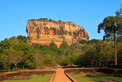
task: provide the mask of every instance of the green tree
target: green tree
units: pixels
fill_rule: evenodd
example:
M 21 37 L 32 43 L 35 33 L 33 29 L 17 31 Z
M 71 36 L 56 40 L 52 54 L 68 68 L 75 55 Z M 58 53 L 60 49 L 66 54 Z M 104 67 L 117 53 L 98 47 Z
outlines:
M 88 41 L 90 42 L 88 43 L 93 44 L 95 44 L 99 41 L 95 39 L 92 39 Z
M 118 61 L 119 65 L 122 65 L 122 36 L 119 36 L 117 39 L 117 43 L 118 41 L 117 45 L 117 49 L 118 53 L 117 52 L 118 57 Z
M 116 44 L 116 36 L 120 31 L 122 29 L 121 24 L 120 20 L 119 22 L 119 17 L 115 16 L 117 17 L 108 16 L 110 17 L 106 17 L 103 21 L 103 23 L 100 23 L 98 26 L 98 32 L 99 34 L 101 30 L 104 30 L 105 34 L 103 38 L 105 39 L 106 38 L 114 38 L 114 46 L 115 50 L 114 48 L 115 54 L 115 65 L 117 65 L 117 57 Z
M 86 40 L 81 40 L 80 43 L 83 44 L 87 44 L 90 43 Z
M 119 36 L 117 39 L 118 44 L 119 43 L 122 43 L 122 36 Z
M 117 56 L 118 54 L 118 61 L 119 65 L 122 65 L 122 43 L 117 44 L 119 45 L 118 51 Z
M 49 19 L 49 21 L 52 21 L 52 19 Z
M 56 49 L 57 47 L 57 45 L 53 42 L 52 41 L 49 45 L 50 48 Z
M 10 47 L 10 42 L 9 44 L 8 39 L 4 39 L 6 40 L 0 42 L 0 54 L 5 53 L 3 54 L 7 54 L 7 52 L 6 52 Z
M 116 16 L 120 17 L 118 16 L 120 16 L 120 12 L 118 10 L 116 13 Z
M 34 54 L 33 54 L 36 64 L 36 68 L 37 68 L 43 65 L 44 57 L 39 50 L 34 50 Z
M 100 57 L 101 45 L 102 41 L 98 41 L 95 46 L 96 50 L 96 53 L 99 59 L 99 66 L 101 66 L 101 57 Z
M 103 41 L 105 42 L 101 43 L 100 47 L 101 47 L 99 52 L 100 60 L 101 58 L 101 63 L 103 66 L 107 66 L 111 64 L 113 64 L 114 60 L 114 47 L 113 43 Z
M 26 44 L 27 45 L 20 45 L 24 47 L 21 47 L 21 49 L 23 52 L 25 57 L 23 61 L 22 60 L 22 65 L 26 68 L 31 68 L 29 69 L 35 68 L 36 64 L 34 57 L 34 48 L 33 47 Z
M 89 47 L 88 51 L 85 54 L 84 56 L 86 56 L 87 62 L 89 62 L 89 63 L 91 66 L 95 65 L 95 63 L 98 61 L 98 56 L 97 55 L 95 46 L 93 45 Z M 88 61 L 89 60 L 89 61 Z
M 0 56 L 0 63 L 1 61 L 3 66 L 5 70 L 6 68 L 7 70 L 7 66 L 9 62 L 9 59 L 8 55 L 3 54 L 1 55 Z
M 69 56 L 69 64 L 72 65 L 74 64 L 81 54 L 82 53 L 77 52 L 73 53 L 73 54 Z
M 7 68 L 9 65 L 9 68 L 11 64 L 17 64 L 15 65 L 16 69 L 18 65 L 18 67 L 22 67 L 22 65 L 24 69 L 24 67 L 29 68 L 35 68 L 35 60 L 33 56 L 33 50 L 32 46 L 28 45 L 26 42 L 27 38 L 23 36 L 19 35 L 21 36 L 19 36 L 16 38 L 17 37 L 12 37 L 8 39 L 4 39 L 6 40 L 0 42 L 0 58 L 2 58 L 1 61 L 2 65 L 5 67 L 6 67 L 5 65 L 7 61 L 6 57 L 7 59 L 8 57 L 9 62 L 7 64 Z M 5 61 L 5 62 L 2 63 L 2 61 Z M 5 60 L 2 59 L 6 59 L 6 61 Z
M 62 42 L 60 46 L 62 48 L 69 48 L 69 46 L 66 42 Z
M 21 42 L 27 43 L 27 38 L 24 36 L 20 35 L 16 37 L 18 38 L 17 39 Z
M 61 20 L 58 20 L 58 22 L 61 22 Z
M 56 62 L 54 61 L 54 57 L 49 54 L 45 54 L 44 64 L 47 66 L 55 65 Z
M 12 49 L 11 49 L 8 54 L 9 60 L 9 62 L 13 63 L 15 66 L 17 70 L 17 64 L 21 62 L 24 58 L 24 56 L 22 52 L 18 52 Z

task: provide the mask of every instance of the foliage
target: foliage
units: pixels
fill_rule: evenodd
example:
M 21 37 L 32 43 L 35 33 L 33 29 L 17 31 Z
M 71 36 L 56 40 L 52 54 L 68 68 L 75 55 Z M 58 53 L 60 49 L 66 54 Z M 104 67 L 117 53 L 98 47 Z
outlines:
M 88 41 L 90 42 L 88 43 L 93 44 L 95 44 L 99 41 L 95 39 L 92 39 Z
M 24 56 L 22 52 L 18 52 L 12 49 L 11 49 L 8 54 L 9 59 L 9 63 L 14 64 L 17 69 L 17 64 L 23 60 L 24 58 Z
M 60 46 L 62 48 L 68 48 L 69 46 L 66 42 L 62 42 Z
M 88 44 L 88 41 L 86 40 L 81 40 L 80 43 L 83 44 Z
M 34 50 L 34 58 L 36 63 L 36 67 L 41 66 L 43 66 L 44 57 L 39 50 Z
M 19 35 L 18 37 L 17 35 L 17 39 L 21 41 L 19 42 L 22 42 L 26 43 L 27 42 L 27 38 L 24 36 Z
M 55 43 L 51 42 L 49 46 L 51 49 L 56 49 L 57 47 L 57 45 Z
M 122 43 L 122 36 L 119 36 L 117 39 L 118 44 L 119 43 Z
M 57 21 L 60 22 L 61 22 L 61 20 Z
M 6 68 L 7 70 L 7 66 L 9 62 L 9 59 L 7 55 L 2 54 L 0 57 L 0 61 L 2 64 L 5 70 Z
M 57 46 L 54 42 L 51 42 L 49 46 L 36 44 L 37 45 L 28 45 L 28 41 L 26 37 L 22 36 L 18 36 L 16 37 L 12 37 L 3 41 L 0 42 L 0 63 L 1 69 L 19 68 L 31 68 L 29 69 L 35 68 L 49 66 L 54 66 L 58 64 L 65 66 L 68 65 L 79 65 L 83 67 L 86 66 L 104 66 L 113 65 L 114 59 L 114 45 L 112 40 L 99 40 L 93 39 L 89 41 L 87 41 L 88 43 L 81 44 L 77 44 L 69 46 L 66 42 L 62 42 L 62 43 L 58 49 Z M 121 65 L 122 65 L 122 55 L 121 57 L 122 50 L 121 45 L 122 47 L 121 37 L 118 37 L 117 49 L 118 59 L 118 64 Z
M 119 36 L 122 31 L 122 18 L 118 16 L 118 13 L 117 16 L 113 17 L 114 16 L 111 16 L 104 18 L 103 23 L 100 23 L 98 26 L 98 32 L 99 34 L 101 30 L 104 30 L 105 35 L 103 36 L 104 40 L 105 38 L 109 38 L 114 39 L 114 45 L 115 59 L 115 65 L 117 65 L 117 58 L 116 45 L 116 40 L 117 42 L 116 38 L 118 34 Z
M 103 23 L 100 23 L 98 26 L 98 33 L 100 33 L 100 30 L 104 30 L 105 33 L 104 38 L 109 38 L 110 37 L 111 38 L 115 36 L 114 32 L 115 33 L 117 33 L 122 29 L 121 24 L 122 22 L 119 21 L 120 18 L 119 17 L 115 17 L 109 16 L 110 17 L 106 17 L 103 21 Z

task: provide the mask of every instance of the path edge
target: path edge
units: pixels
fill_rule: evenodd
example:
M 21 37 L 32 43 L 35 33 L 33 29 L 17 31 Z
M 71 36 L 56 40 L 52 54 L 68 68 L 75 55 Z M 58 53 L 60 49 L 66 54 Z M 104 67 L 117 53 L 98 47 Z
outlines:
M 54 73 L 48 82 L 53 82 L 53 81 L 55 77 L 56 73 Z
M 73 82 L 79 82 L 73 78 L 67 73 L 64 74 Z

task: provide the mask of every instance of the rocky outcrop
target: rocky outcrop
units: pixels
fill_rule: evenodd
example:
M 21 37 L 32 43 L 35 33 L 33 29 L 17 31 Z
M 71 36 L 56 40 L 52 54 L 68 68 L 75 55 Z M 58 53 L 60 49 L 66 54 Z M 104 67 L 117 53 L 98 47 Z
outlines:
M 67 42 L 68 45 L 70 45 L 74 43 L 77 43 L 83 39 L 88 40 L 89 40 L 89 37 L 87 33 L 84 29 L 83 27 L 78 26 L 74 23 L 70 22 L 61 22 L 57 21 L 41 20 L 29 20 L 27 24 L 26 29 L 28 36 L 29 39 L 31 44 L 35 44 L 35 43 L 37 44 L 48 45 L 53 41 L 59 48 L 60 44 L 64 41 Z

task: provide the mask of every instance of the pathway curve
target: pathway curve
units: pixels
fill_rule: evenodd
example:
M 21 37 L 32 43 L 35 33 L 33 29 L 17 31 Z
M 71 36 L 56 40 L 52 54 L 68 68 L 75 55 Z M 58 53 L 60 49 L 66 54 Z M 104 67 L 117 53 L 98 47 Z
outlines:
M 59 68 L 57 69 L 56 70 L 56 74 L 53 82 L 71 82 L 68 77 L 64 74 L 64 69 Z

